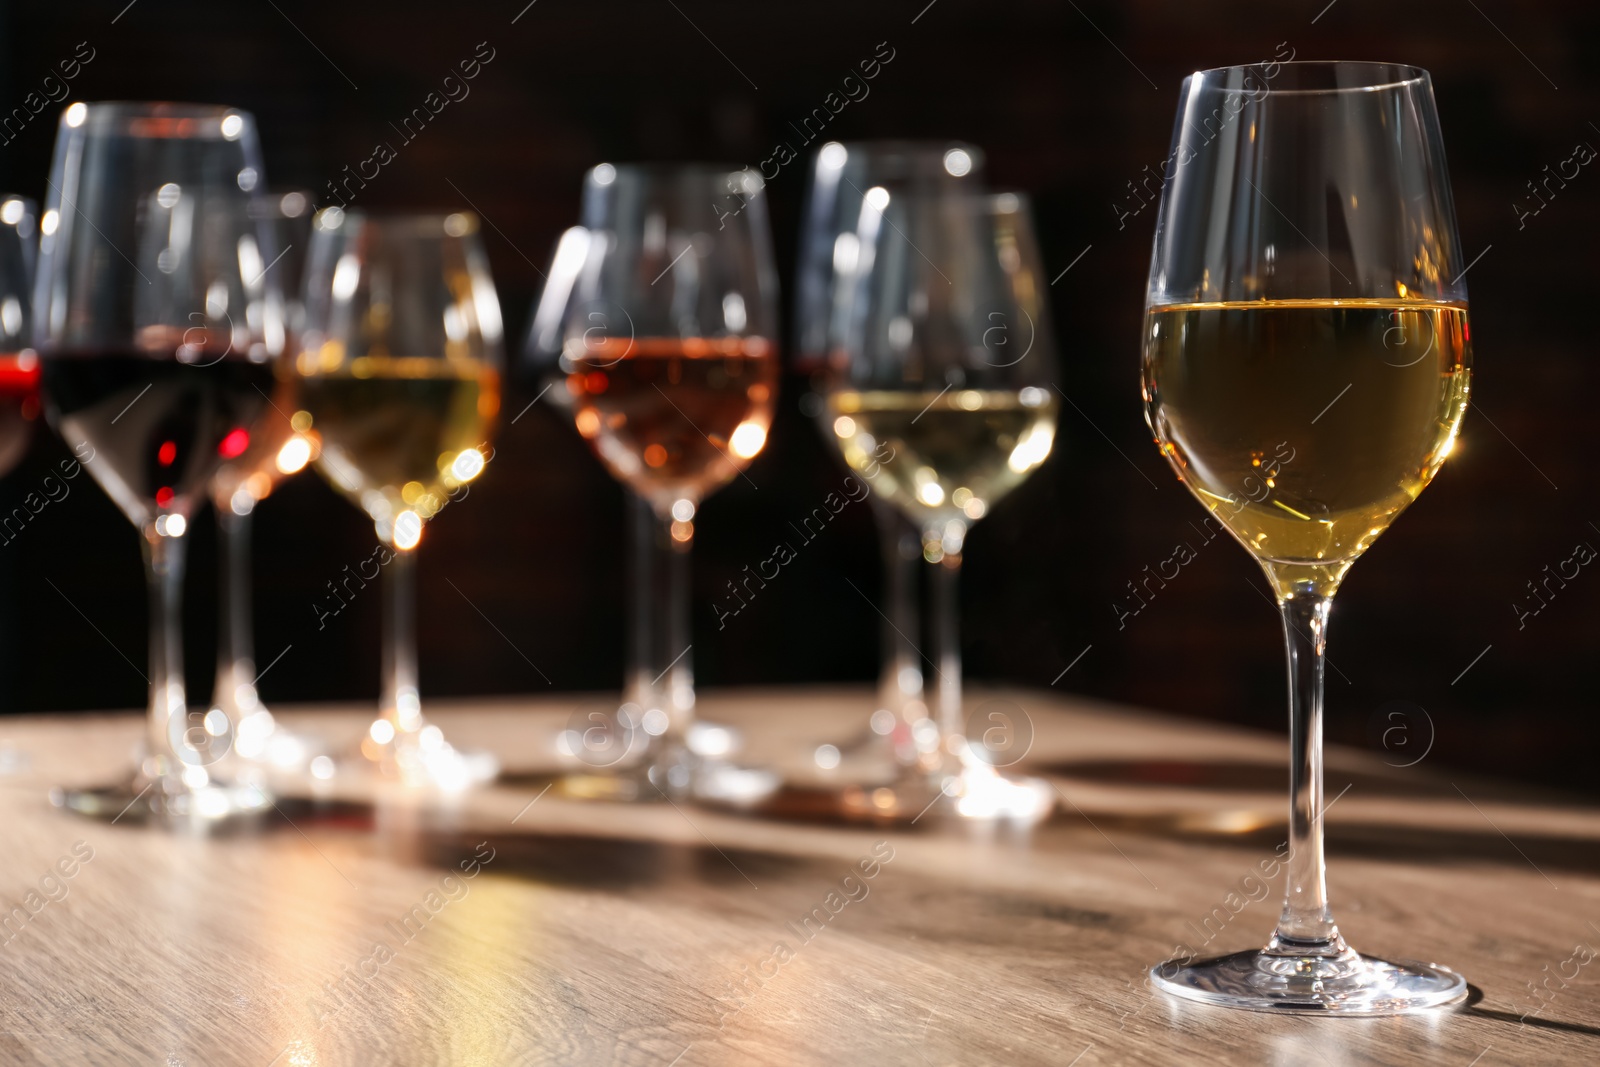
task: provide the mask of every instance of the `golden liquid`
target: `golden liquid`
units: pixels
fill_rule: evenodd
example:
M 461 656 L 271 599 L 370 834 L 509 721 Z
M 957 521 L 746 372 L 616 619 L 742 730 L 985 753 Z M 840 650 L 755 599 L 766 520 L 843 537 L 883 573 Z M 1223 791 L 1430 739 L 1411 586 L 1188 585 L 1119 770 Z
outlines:
M 1300 589 L 1331 595 L 1353 562 L 1429 483 L 1452 448 L 1466 407 L 1470 380 L 1470 332 L 1465 305 L 1383 300 L 1320 300 L 1175 305 L 1150 310 L 1145 322 L 1144 385 L 1147 421 L 1180 478 L 1230 531 L 1261 561 L 1281 597 Z
M 1056 424 L 1055 398 L 1040 387 L 1017 391 L 972 390 L 835 392 L 827 398 L 827 414 L 848 465 L 867 476 L 873 487 L 923 528 L 952 521 L 975 522 L 1028 476 L 1050 453 Z
M 499 407 L 500 376 L 494 368 L 475 362 L 431 358 L 370 356 L 351 361 L 350 374 L 307 377 L 302 383 L 302 406 L 312 417 L 311 431 L 320 437 L 321 451 L 316 463 L 333 485 L 378 519 L 410 509 L 426 520 L 444 506 L 448 492 L 462 482 L 453 470 L 459 456 L 468 449 L 483 450 Z

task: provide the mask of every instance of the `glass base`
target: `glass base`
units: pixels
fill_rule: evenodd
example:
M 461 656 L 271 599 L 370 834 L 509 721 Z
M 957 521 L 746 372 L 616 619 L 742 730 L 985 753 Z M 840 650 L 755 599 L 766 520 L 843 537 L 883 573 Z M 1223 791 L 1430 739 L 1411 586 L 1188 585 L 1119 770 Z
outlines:
M 1464 1001 L 1469 991 L 1464 977 L 1436 964 L 1407 961 L 1390 961 L 1364 956 L 1346 947 L 1335 955 L 1293 955 L 1254 950 L 1182 964 L 1172 961 L 1151 968 L 1151 980 L 1157 988 L 1176 996 L 1218 1006 L 1280 1013 L 1364 1017 L 1398 1015 L 1444 1008 Z
M 54 787 L 49 797 L 55 806 L 93 818 L 113 822 L 160 822 L 210 824 L 254 818 L 273 807 L 273 795 L 258 785 L 234 783 L 212 779 L 197 787 L 187 784 L 182 775 L 159 775 L 154 777 L 138 774 L 121 782 L 99 787 L 77 788 Z
M 460 750 L 451 745 L 437 726 L 424 723 L 419 716 L 415 728 L 397 731 L 389 717 L 376 720 L 356 751 L 340 761 L 336 773 L 340 779 L 367 778 L 414 788 L 456 792 L 494 781 L 500 773 L 498 758 L 488 752 Z
M 1047 818 L 1054 807 L 1056 792 L 1047 780 L 1033 777 L 1002 775 L 986 764 L 980 762 L 963 770 L 951 783 L 947 782 L 942 790 L 954 809 L 952 814 L 959 818 L 981 820 L 995 819 L 1019 823 L 1035 823 Z
M 648 802 L 690 800 L 747 808 L 778 788 L 779 777 L 770 771 L 742 766 L 727 758 L 742 748 L 742 736 L 736 728 L 709 722 L 691 722 L 679 738 L 652 734 L 636 725 L 625 708 L 618 714 L 582 706 L 574 713 L 572 724 L 556 739 L 557 758 L 581 765 L 554 775 L 552 783 L 560 794 L 573 799 L 619 802 Z
M 833 783 L 814 781 L 777 783 L 764 794 L 736 805 L 723 798 L 697 794 L 697 799 L 737 807 L 763 817 L 801 821 L 852 824 L 865 822 L 903 826 L 946 821 L 977 822 L 987 821 L 1029 825 L 1045 819 L 1053 808 L 1054 792 L 1048 782 L 1037 778 L 1001 776 L 988 767 L 977 767 L 950 776 L 913 771 L 886 781 Z
M 781 783 L 777 775 L 767 770 L 745 767 L 725 760 L 708 759 L 680 749 L 675 752 L 665 752 L 654 762 L 600 772 L 576 772 L 563 775 L 556 779 L 557 791 L 567 798 L 630 803 L 686 800 L 747 810 L 756 807 L 778 790 Z
M 719 760 L 707 760 L 694 767 L 683 763 L 658 763 L 601 774 L 578 773 L 566 774 L 555 779 L 556 792 L 571 800 L 608 800 L 620 803 L 648 803 L 665 800 L 692 800 L 724 808 L 759 809 L 765 799 L 777 792 L 781 783 L 775 773 Z
M 319 738 L 291 731 L 276 721 L 268 710 L 259 708 L 237 720 L 232 757 L 246 765 L 263 769 L 272 774 L 299 776 L 306 774 L 313 760 L 326 752 L 326 746 Z

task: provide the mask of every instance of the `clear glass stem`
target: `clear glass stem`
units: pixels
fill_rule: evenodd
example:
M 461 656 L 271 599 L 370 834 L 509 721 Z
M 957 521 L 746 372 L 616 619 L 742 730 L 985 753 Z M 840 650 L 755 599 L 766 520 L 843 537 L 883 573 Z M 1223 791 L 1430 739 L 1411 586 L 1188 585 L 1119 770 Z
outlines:
M 255 701 L 241 694 L 241 687 L 251 685 L 255 677 L 251 609 L 251 577 L 250 566 L 252 515 L 239 515 L 227 507 L 217 507 L 217 514 L 220 537 L 221 587 L 216 679 L 214 685 L 213 704 L 229 716 L 236 726 L 241 717 L 255 709 Z
M 915 530 L 895 508 L 873 495 L 872 500 L 880 538 L 885 578 L 885 605 L 881 644 L 885 651 L 879 682 L 879 706 L 910 722 L 925 717 L 925 707 L 921 704 L 922 688 L 920 656 L 910 636 L 918 626 L 915 595 L 920 555 L 920 544 Z
M 656 611 L 656 582 L 654 572 L 657 519 L 649 503 L 630 492 L 627 496 L 629 529 L 628 614 L 628 663 L 626 668 L 623 700 L 645 710 L 653 705 L 652 680 L 661 666 L 656 664 L 652 633 L 652 618 Z
M 959 575 L 962 558 L 960 552 L 946 551 L 938 562 L 932 564 L 934 571 L 933 585 L 935 644 L 938 666 L 938 719 L 942 738 L 949 751 L 964 752 L 964 724 L 962 714 L 962 673 L 959 621 Z
M 181 606 L 186 546 L 185 538 L 159 534 L 152 525 L 144 530 L 143 549 L 150 596 L 150 626 L 148 735 L 151 756 L 155 758 L 162 774 L 181 770 L 177 756 L 191 727 L 186 704 L 182 656 Z
M 692 721 L 695 701 L 690 638 L 690 564 L 694 530 L 693 521 L 676 521 L 669 510 L 657 515 L 653 542 L 656 559 L 655 571 L 660 585 L 652 604 L 657 616 L 652 627 L 654 640 L 653 684 L 668 718 L 667 738 L 673 741 L 683 740 Z
M 397 732 L 414 732 L 422 726 L 418 680 L 415 622 L 415 551 L 392 548 L 395 557 L 384 567 L 383 596 L 384 611 L 383 622 L 382 691 L 380 704 L 382 715 L 393 723 Z
M 1290 806 L 1288 875 L 1284 908 L 1268 952 L 1289 955 L 1336 955 L 1347 952 L 1328 908 L 1325 878 L 1323 823 L 1324 805 L 1322 737 L 1325 638 L 1331 598 L 1308 589 L 1298 589 L 1280 602 L 1287 651 L 1290 711 Z

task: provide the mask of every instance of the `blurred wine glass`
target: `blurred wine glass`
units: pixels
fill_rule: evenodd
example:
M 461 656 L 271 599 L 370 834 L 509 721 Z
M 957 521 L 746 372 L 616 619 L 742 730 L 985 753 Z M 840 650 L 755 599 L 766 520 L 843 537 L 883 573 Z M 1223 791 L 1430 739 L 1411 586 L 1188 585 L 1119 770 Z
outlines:
M 38 395 L 39 365 L 33 346 L 32 300 L 38 216 L 36 203 L 16 195 L 0 195 L 0 476 L 10 472 L 25 456 L 41 408 Z M 27 767 L 28 756 L 8 741 L 0 741 L 0 774 L 14 773 Z
M 20 462 L 27 449 L 40 409 L 38 392 L 39 362 L 34 348 L 32 304 L 38 216 L 36 204 L 25 197 L 0 195 L 0 475 L 6 474 Z
M 210 492 L 219 527 L 220 595 L 216 673 L 211 706 L 229 717 L 236 735 L 233 757 L 247 765 L 241 770 L 299 772 L 322 751 L 319 741 L 283 728 L 261 702 L 255 684 L 258 679 L 251 608 L 251 545 L 254 510 L 282 479 L 301 471 L 315 455 L 315 440 L 293 426 L 299 391 L 291 360 L 278 363 L 276 379 L 257 422 L 222 443 L 226 458 L 211 480 Z M 310 193 L 292 190 L 265 195 L 253 206 L 257 217 L 272 231 L 277 252 L 265 271 L 284 298 L 284 314 L 291 346 L 301 330 L 300 286 L 312 227 L 313 207 Z
M 240 110 L 199 104 L 70 104 L 61 117 L 44 215 L 34 307 L 44 393 L 52 423 L 84 466 L 142 533 L 151 597 L 150 707 L 145 756 L 130 779 L 107 788 L 59 790 L 58 801 L 88 814 L 118 817 L 132 809 L 181 818 L 213 819 L 262 810 L 271 798 L 254 784 L 235 781 L 222 763 L 235 738 L 227 715 L 188 706 L 181 655 L 181 587 L 188 525 L 217 468 L 267 405 L 285 335 L 280 296 L 266 268 L 276 254 L 272 233 L 252 211 L 265 181 L 253 118 Z
M 415 622 L 415 554 L 427 524 L 485 468 L 500 401 L 502 327 L 499 305 L 474 214 L 372 216 L 330 207 L 316 216 L 303 293 L 303 324 L 296 355 L 304 419 L 295 416 L 295 428 L 314 436 L 320 449 L 315 462 L 325 479 L 373 519 L 380 547 L 370 558 L 330 583 L 329 613 L 383 572 L 384 650 L 380 713 L 359 745 L 366 766 L 405 784 L 455 790 L 493 777 L 498 770 L 493 756 L 460 752 L 422 715 L 417 672 Z
M 840 353 L 849 307 L 849 291 L 841 292 L 840 281 L 854 270 L 859 258 L 858 225 L 866 192 L 875 187 L 894 193 L 916 193 L 921 196 L 956 195 L 982 188 L 984 155 L 980 148 L 960 142 L 870 141 L 823 144 L 813 159 L 801 226 L 796 284 L 794 370 L 810 379 L 814 392 L 801 399 L 807 414 L 820 418 L 832 360 Z M 903 765 L 916 760 L 916 728 L 928 718 L 921 657 L 910 635 L 919 631 L 918 578 L 922 554 L 918 526 L 877 493 L 868 496 L 879 533 L 885 579 L 881 635 L 883 650 L 876 708 L 866 734 L 842 745 L 819 747 L 815 761 L 826 771 L 859 754 L 872 754 L 876 742 L 887 737 L 889 762 Z M 831 427 L 824 426 L 825 437 L 833 438 Z
M 1018 193 L 951 193 L 875 186 L 867 190 L 860 207 L 855 265 L 839 281 L 849 290 L 847 322 L 826 378 L 826 419 L 847 464 L 920 528 L 923 557 L 932 571 L 938 717 L 920 721 L 913 730 L 915 759 L 897 791 L 870 790 L 873 814 L 916 816 L 942 793 L 958 815 L 1035 819 L 1051 808 L 1051 789 L 1039 780 L 1003 777 L 999 755 L 966 734 L 962 688 L 956 587 L 968 531 L 1043 463 L 1052 449 L 1057 406 L 1051 387 L 1056 355 L 1028 200 Z
M 603 165 L 590 169 L 584 183 L 581 225 L 562 236 L 534 323 L 527 352 L 580 433 L 609 471 L 632 491 L 630 588 L 634 597 L 628 670 L 618 714 L 593 725 L 581 723 L 565 733 L 566 755 L 583 766 L 567 783 L 569 792 L 620 799 L 770 789 L 770 777 L 705 758 L 726 753 L 731 742 L 724 732 L 696 734 L 689 614 L 689 561 L 698 510 L 705 497 L 739 476 L 765 446 L 777 390 L 776 281 L 762 180 L 754 171 L 695 165 Z

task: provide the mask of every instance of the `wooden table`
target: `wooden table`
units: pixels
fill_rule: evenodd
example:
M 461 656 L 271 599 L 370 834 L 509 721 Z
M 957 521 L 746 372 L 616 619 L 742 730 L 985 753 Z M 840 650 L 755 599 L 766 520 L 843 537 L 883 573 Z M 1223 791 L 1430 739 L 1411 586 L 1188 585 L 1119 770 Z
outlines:
M 1382 753 L 1332 752 L 1328 780 L 1332 900 L 1345 934 L 1365 952 L 1447 962 L 1475 985 L 1474 1004 L 1448 1015 L 1377 1020 L 1332 1020 L 1215 1010 L 1152 992 L 1144 973 L 1182 944 L 1209 952 L 1259 945 L 1276 919 L 1282 875 L 1264 892 L 1249 878 L 1284 838 L 1283 739 L 1039 693 L 1007 693 L 1037 730 L 1029 764 L 1060 786 L 1063 811 L 1030 833 L 923 822 L 908 831 L 767 822 L 687 806 L 587 804 L 513 785 L 480 791 L 449 812 L 390 804 L 295 819 L 274 815 L 260 832 L 203 837 L 93 822 L 51 808 L 47 785 L 99 781 L 121 766 L 139 729 L 136 717 L 7 719 L 0 731 L 28 766 L 0 779 L 6 857 L 0 895 L 13 909 L 0 931 L 0 1062 L 7 1064 L 319 1065 L 330 1064 L 914 1064 L 1407 1064 L 1600 1063 L 1600 904 L 1600 811 L 1576 801 L 1447 774 L 1429 766 L 1386 767 Z M 871 704 L 864 690 L 703 693 L 702 715 L 744 728 L 753 754 L 798 752 L 858 730 Z M 462 746 L 493 746 L 516 773 L 548 766 L 552 740 L 583 697 L 432 704 L 428 710 Z M 342 743 L 363 728 L 359 709 L 284 709 L 280 719 Z

